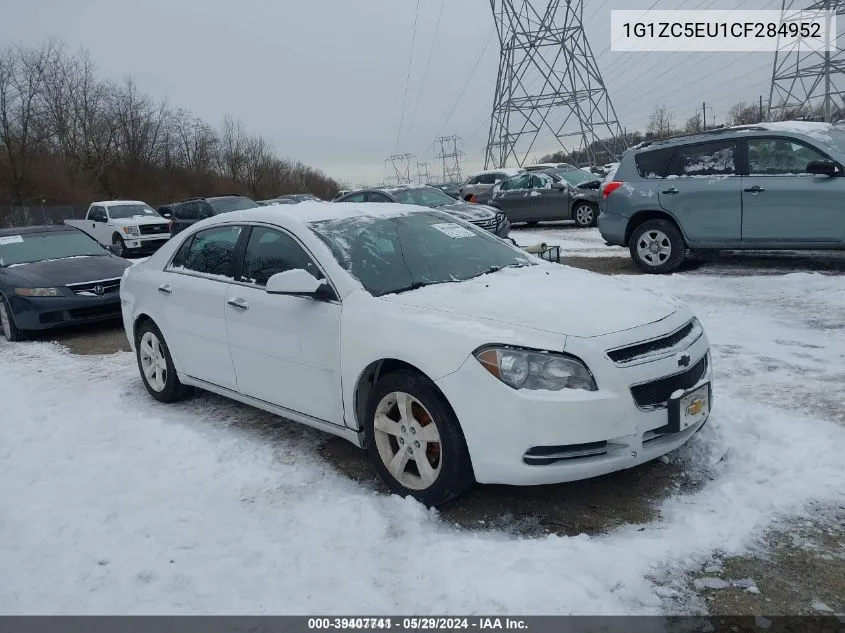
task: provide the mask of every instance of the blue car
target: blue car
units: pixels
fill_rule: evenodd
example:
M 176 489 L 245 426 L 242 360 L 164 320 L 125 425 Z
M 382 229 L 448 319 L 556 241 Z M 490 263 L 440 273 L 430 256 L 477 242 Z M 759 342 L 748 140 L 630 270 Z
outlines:
M 20 228 L 0 229 L 0 333 L 9 341 L 22 340 L 29 332 L 71 325 L 121 318 L 119 287 L 123 273 L 132 263 L 119 257 L 82 231 L 69 226 L 58 225 Z

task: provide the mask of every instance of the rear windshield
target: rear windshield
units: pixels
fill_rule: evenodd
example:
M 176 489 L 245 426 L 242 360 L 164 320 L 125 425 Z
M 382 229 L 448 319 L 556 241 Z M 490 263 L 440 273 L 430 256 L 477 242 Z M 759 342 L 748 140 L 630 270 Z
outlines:
M 635 161 L 638 173 L 643 178 L 662 178 L 666 176 L 670 162 L 674 153 L 674 148 L 662 148 L 653 150 L 641 152 L 635 155 Z
M 231 198 L 224 198 L 209 200 L 209 201 L 217 214 L 254 208 L 260 206 L 252 200 L 245 197 L 233 197 Z

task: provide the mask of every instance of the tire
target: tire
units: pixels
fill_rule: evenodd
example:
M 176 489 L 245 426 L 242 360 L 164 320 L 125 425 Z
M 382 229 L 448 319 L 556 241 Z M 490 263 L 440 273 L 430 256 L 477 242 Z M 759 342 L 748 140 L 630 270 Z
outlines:
M 645 222 L 635 228 L 630 239 L 629 248 L 632 259 L 639 269 L 646 273 L 655 274 L 661 274 L 670 272 L 680 267 L 686 257 L 686 246 L 680 231 L 673 222 L 662 219 L 652 219 Z
M 169 349 L 160 331 L 152 321 L 146 321 L 138 329 L 136 336 L 136 357 L 142 380 L 147 390 L 152 397 L 160 402 L 169 403 L 175 402 L 183 399 L 190 393 L 190 389 L 181 383 L 178 378 Z M 149 365 L 148 361 L 152 362 L 154 369 L 152 376 L 148 376 L 147 369 Z M 154 351 L 153 357 L 149 355 L 147 345 Z
M 14 320 L 14 316 L 8 303 L 4 297 L 0 295 L 0 333 L 8 342 L 16 342 L 24 339 L 24 333 L 17 326 Z
M 122 237 L 116 234 L 112 237 L 112 245 L 119 247 L 118 256 L 125 259 L 128 253 L 128 249 L 126 248 L 125 243 Z
M 438 506 L 465 493 L 475 484 L 467 446 L 457 418 L 446 400 L 429 379 L 414 372 L 402 370 L 386 375 L 376 383 L 369 398 L 366 411 L 365 428 L 369 456 L 377 472 L 393 492 L 402 496 L 412 496 L 429 507 Z M 422 455 L 428 465 L 425 478 L 414 457 Z M 400 404 L 410 410 L 411 424 L 406 423 L 407 415 L 400 414 Z M 396 461 L 393 471 L 401 470 L 395 476 L 388 465 Z M 376 429 L 376 416 L 383 420 Z M 432 438 L 427 443 L 424 438 Z M 412 454 L 418 448 L 417 455 Z
M 572 210 L 572 217 L 574 220 L 577 227 L 582 228 L 589 228 L 597 225 L 597 215 L 598 215 L 596 207 L 592 203 L 582 201 L 575 204 Z

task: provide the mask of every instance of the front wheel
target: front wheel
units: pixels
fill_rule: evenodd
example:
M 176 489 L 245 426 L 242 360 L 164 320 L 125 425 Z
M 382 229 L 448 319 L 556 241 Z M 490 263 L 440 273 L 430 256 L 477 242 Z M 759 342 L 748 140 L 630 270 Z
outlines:
M 13 342 L 19 341 L 23 339 L 23 333 L 17 326 L 10 308 L 5 298 L 0 295 L 0 331 L 6 340 Z
M 375 385 L 368 402 L 366 424 L 369 456 L 379 474 L 393 492 L 402 496 L 412 496 L 427 506 L 438 506 L 463 494 L 475 483 L 468 451 L 458 420 L 445 399 L 429 379 L 413 372 L 399 371 L 385 376 Z
M 148 321 L 139 326 L 136 342 L 136 356 L 143 383 L 152 397 L 161 402 L 169 403 L 183 399 L 190 391 L 179 380 L 167 345 L 160 331 L 153 322 Z
M 112 245 L 116 247 L 116 254 L 120 257 L 125 258 L 128 253 L 124 240 L 118 235 L 114 235 L 112 241 Z
M 635 264 L 645 273 L 658 274 L 670 272 L 681 266 L 686 256 L 686 247 L 680 231 L 675 224 L 667 220 L 659 219 L 655 219 L 647 221 L 635 228 L 631 236 L 629 247 L 631 256 Z
M 595 206 L 586 202 L 580 202 L 575 205 L 573 209 L 573 218 L 576 224 L 580 228 L 587 228 L 596 226 L 597 222 L 597 215 Z

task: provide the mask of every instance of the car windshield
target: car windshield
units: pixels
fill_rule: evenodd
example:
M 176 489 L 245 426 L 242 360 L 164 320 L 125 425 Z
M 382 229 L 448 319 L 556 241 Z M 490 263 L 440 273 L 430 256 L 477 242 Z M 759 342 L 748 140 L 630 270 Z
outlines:
M 416 187 L 405 189 L 399 189 L 392 192 L 398 201 L 403 204 L 411 204 L 434 208 L 446 205 L 454 204 L 456 200 L 438 189 L 431 187 Z
M 161 217 L 156 211 L 147 205 L 141 204 L 122 204 L 120 205 L 113 205 L 108 207 L 108 214 L 111 219 L 127 219 L 135 217 Z
M 412 290 L 423 286 L 451 282 L 459 282 L 504 268 L 536 265 L 525 254 L 489 233 L 441 212 L 431 211 L 388 217 L 359 217 L 319 221 L 308 224 L 312 231 L 328 246 L 339 263 L 364 286 L 371 295 L 378 296 Z
M 87 256 L 105 256 L 109 253 L 95 240 L 80 231 L 52 231 L 25 233 L 14 235 L 0 235 L 0 266 L 6 267 L 21 264 L 25 264 L 48 260 Z
M 574 170 L 559 171 L 555 171 L 554 174 L 563 180 L 574 186 L 576 186 L 588 182 L 601 180 L 598 175 L 586 172 L 581 169 L 572 169 Z
M 252 200 L 244 197 L 234 197 L 230 198 L 224 198 L 209 200 L 209 202 L 217 214 L 254 208 L 260 205 Z

